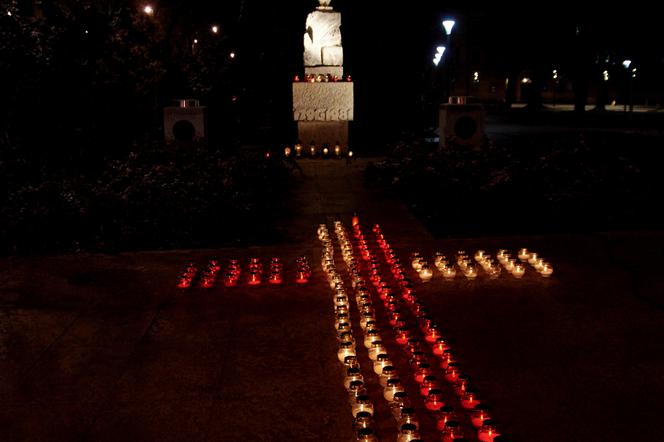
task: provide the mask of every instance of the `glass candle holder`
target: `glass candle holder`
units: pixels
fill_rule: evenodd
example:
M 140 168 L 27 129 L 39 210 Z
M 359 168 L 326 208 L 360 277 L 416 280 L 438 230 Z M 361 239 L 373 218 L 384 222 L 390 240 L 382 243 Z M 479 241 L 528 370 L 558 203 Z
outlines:
M 446 280 L 450 280 L 454 279 L 456 275 L 456 271 L 453 266 L 447 266 L 443 268 L 442 272 L 443 276 Z
M 539 270 L 542 277 L 546 277 L 546 278 L 550 277 L 553 273 L 553 267 L 548 263 L 543 263 L 540 270 Z
M 445 371 L 445 378 L 448 382 L 452 383 L 456 382 L 460 373 L 460 364 L 455 362 L 451 362 L 453 363 L 449 363 L 447 368 Z
M 363 374 L 362 376 L 361 371 L 359 367 L 349 367 L 346 372 L 346 376 L 344 380 L 344 387 L 348 390 L 350 387 L 350 383 L 354 381 L 364 381 Z
M 418 364 L 415 370 L 414 374 L 414 378 L 417 383 L 420 384 L 424 381 L 425 377 L 432 375 L 432 369 L 430 364 L 426 362 L 423 362 Z
M 448 369 L 449 364 L 456 361 L 456 356 L 454 352 L 450 349 L 446 349 L 448 350 L 445 350 L 440 358 L 440 368 L 444 369 Z
M 399 434 L 397 438 L 397 442 L 409 442 L 416 439 L 420 439 L 420 436 L 416 426 L 413 424 L 407 423 L 400 426 Z
M 439 356 L 443 355 L 444 351 L 449 349 L 449 342 L 446 338 L 442 337 L 438 337 L 432 348 L 432 353 L 433 351 L 434 355 Z
M 359 363 L 356 355 L 351 355 L 353 356 L 346 356 L 343 361 L 344 365 L 348 368 L 353 367 L 359 367 Z
M 400 413 L 397 419 L 399 426 L 406 424 L 410 424 L 414 425 L 419 431 L 419 421 L 417 417 L 415 408 L 408 406 L 409 407 L 404 407 L 400 409 Z
M 468 264 L 470 265 L 467 265 L 464 271 L 464 274 L 466 278 L 470 280 L 474 280 L 478 275 L 478 273 L 476 267 L 472 264 Z
M 372 428 L 362 428 L 357 431 L 356 436 L 356 441 L 359 442 L 378 442 L 378 440 Z
M 411 337 L 411 333 L 409 329 L 406 327 L 399 327 L 396 331 L 396 337 L 395 339 L 398 344 L 403 346 L 407 345 L 408 341 Z
M 524 262 L 529 260 L 531 254 L 530 253 L 527 248 L 521 248 L 518 253 L 518 255 L 517 255 L 520 260 Z
M 532 252 L 529 257 L 528 260 L 528 262 L 532 265 L 534 265 L 537 261 L 539 258 L 538 254 L 534 252 Z
M 412 406 L 409 398 L 407 392 L 403 391 L 398 391 L 394 395 L 392 402 L 388 404 L 392 415 L 398 422 L 401 411 L 403 408 Z
M 474 409 L 476 405 L 480 404 L 481 402 L 477 397 L 477 392 L 472 389 L 466 389 L 465 394 L 461 398 L 461 403 L 462 407 L 469 410 Z
M 431 268 L 426 264 L 423 264 L 419 272 L 419 276 L 420 278 L 423 282 L 427 282 L 431 280 L 433 276 L 433 272 Z
M 500 435 L 496 427 L 495 421 L 491 419 L 486 419 L 488 420 L 484 420 L 482 425 L 478 431 L 478 440 L 484 442 L 493 442 L 495 437 Z
M 479 404 L 475 406 L 475 407 L 471 415 L 471 419 L 472 425 L 478 429 L 482 427 L 484 420 L 490 419 L 490 412 L 491 410 L 489 406 L 485 404 Z
M 341 342 L 350 342 L 354 344 L 355 341 L 353 336 L 352 331 L 344 331 L 339 333 L 338 334 L 338 341 Z
M 403 387 L 399 378 L 392 378 L 388 379 L 386 387 L 384 389 L 384 398 L 391 403 L 394 399 L 394 394 L 401 391 L 405 391 Z
M 347 390 L 350 398 L 351 406 L 355 401 L 358 396 L 367 395 L 366 389 L 364 385 L 364 382 L 360 380 L 351 381 Z
M 518 279 L 520 279 L 525 273 L 525 268 L 526 267 L 521 264 L 515 264 L 512 269 L 511 272 L 514 277 Z
M 439 408 L 435 414 L 436 424 L 436 429 L 439 431 L 443 431 L 445 428 L 447 422 L 451 420 L 456 420 L 456 416 L 452 407 L 450 406 L 444 406 Z
M 387 380 L 391 378 L 395 378 L 399 376 L 395 367 L 391 365 L 387 365 L 382 368 L 382 371 L 379 377 L 379 382 L 380 384 L 383 388 L 387 386 Z
M 339 344 L 338 354 L 338 358 L 342 363 L 344 362 L 346 357 L 349 356 L 356 356 L 355 349 L 353 343 L 349 342 L 343 342 Z
M 371 360 L 374 361 L 376 360 L 378 354 L 385 353 L 386 353 L 386 351 L 383 345 L 382 341 L 373 341 L 368 351 L 368 355 Z
M 482 262 L 487 256 L 485 251 L 483 250 L 479 250 L 475 253 L 474 257 L 475 261 L 480 262 Z
M 443 394 L 441 389 L 435 388 L 430 390 L 425 400 L 425 407 L 429 410 L 436 411 L 445 405 L 443 398 Z
M 363 330 L 367 330 L 367 323 L 373 321 L 375 324 L 376 320 L 376 319 L 375 315 L 373 311 L 369 311 L 371 312 L 362 313 L 360 321 L 360 325 Z
M 353 426 L 356 431 L 360 429 L 367 428 L 373 428 L 374 424 L 372 414 L 363 410 L 362 412 L 358 412 L 353 421 Z
M 368 349 L 371 348 L 372 343 L 376 341 L 381 341 L 381 337 L 378 329 L 368 329 L 365 333 L 364 341 L 363 342 L 364 346 Z
M 354 419 L 359 412 L 369 412 L 373 417 L 374 411 L 374 406 L 370 400 L 368 395 L 360 395 L 355 397 L 354 401 L 351 405 L 351 409 Z
M 427 397 L 429 393 L 432 389 L 439 389 L 440 385 L 436 377 L 432 375 L 427 375 L 423 380 L 419 387 L 420 394 L 425 397 Z
M 444 442 L 452 442 L 456 440 L 464 438 L 464 433 L 462 428 L 459 422 L 455 420 L 449 420 L 445 425 L 445 426 L 441 432 L 442 440 Z
M 466 390 L 470 387 L 470 377 L 464 374 L 460 374 L 455 382 L 453 387 L 455 392 L 457 396 L 462 397 L 466 394 Z
M 384 367 L 388 366 L 392 366 L 392 363 L 390 359 L 388 354 L 382 354 L 378 355 L 376 360 L 373 365 L 374 372 L 379 376 L 382 372 Z

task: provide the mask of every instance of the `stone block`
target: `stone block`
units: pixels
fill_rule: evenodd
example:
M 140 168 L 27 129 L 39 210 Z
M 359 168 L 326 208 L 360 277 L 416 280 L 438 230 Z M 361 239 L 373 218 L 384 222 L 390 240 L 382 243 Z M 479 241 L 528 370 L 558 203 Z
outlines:
M 297 82 L 293 84 L 293 117 L 295 121 L 352 121 L 354 117 L 354 105 L 353 82 L 337 82 L 319 83 Z
M 329 46 L 322 48 L 322 64 L 325 66 L 343 66 L 343 48 L 340 46 Z
M 298 137 L 306 148 L 312 140 L 319 149 L 325 143 L 329 144 L 332 149 L 337 142 L 345 149 L 348 145 L 348 133 L 349 123 L 345 121 L 327 122 L 309 121 L 298 121 Z
M 305 75 L 316 75 L 321 74 L 325 75 L 330 74 L 330 75 L 339 77 L 340 79 L 343 78 L 343 66 L 306 66 L 305 69 Z

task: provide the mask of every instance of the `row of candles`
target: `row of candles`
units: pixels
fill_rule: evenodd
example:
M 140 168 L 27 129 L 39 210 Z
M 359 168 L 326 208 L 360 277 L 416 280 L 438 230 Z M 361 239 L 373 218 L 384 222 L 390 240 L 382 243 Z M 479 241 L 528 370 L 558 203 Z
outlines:
M 196 263 L 192 262 L 187 263 L 183 272 L 179 275 L 177 287 L 183 289 L 195 287 L 206 288 L 211 288 L 217 285 L 221 268 L 218 260 L 208 260 L 207 266 L 200 272 Z M 223 272 L 222 282 L 225 287 L 233 287 L 238 285 L 242 271 L 239 260 L 230 258 Z M 248 285 L 255 286 L 263 283 L 264 268 L 260 258 L 251 258 L 248 263 L 246 281 Z M 270 260 L 266 283 L 273 285 L 279 285 L 283 283 L 284 266 L 281 259 L 275 257 Z M 311 275 L 310 264 L 305 256 L 301 256 L 296 259 L 296 269 L 294 283 L 303 284 L 307 283 Z
M 516 261 L 506 249 L 499 249 L 496 255 L 497 262 L 483 250 L 478 250 L 473 258 L 490 278 L 496 278 L 501 275 L 503 268 L 514 277 L 518 279 L 524 276 L 526 269 L 526 263 L 530 263 L 534 269 L 538 271 L 542 277 L 550 277 L 553 273 L 553 266 L 535 253 L 524 248 L 519 250 L 518 255 L 519 259 L 522 263 Z M 478 268 L 471 260 L 465 251 L 457 251 L 455 259 L 456 265 L 467 279 L 472 280 L 476 279 L 479 273 Z M 411 256 L 411 266 L 417 272 L 420 279 L 425 282 L 430 281 L 434 275 L 432 268 L 419 252 L 413 252 Z M 454 279 L 457 274 L 454 264 L 450 262 L 442 252 L 436 252 L 434 259 L 434 265 L 446 280 Z
M 354 154 L 347 146 L 344 150 L 338 142 L 332 149 L 328 144 L 323 144 L 320 153 L 323 159 L 335 157 L 333 158 L 341 159 L 346 154 L 348 158 L 352 158 Z M 301 143 L 296 143 L 293 147 L 287 146 L 284 149 L 284 156 L 288 158 L 293 155 L 297 158 L 300 158 L 305 152 Z M 309 146 L 307 151 L 309 156 L 313 159 L 319 155 L 319 150 L 315 143 L 312 141 Z
M 392 248 L 385 238 L 379 225 L 374 225 L 373 230 L 376 240 L 382 250 L 386 261 L 391 268 L 392 279 L 402 288 L 402 300 L 395 296 L 379 275 L 372 271 L 375 286 L 379 291 L 396 337 L 396 341 L 406 352 L 410 359 L 415 378 L 419 385 L 421 395 L 427 393 L 426 408 L 435 413 L 437 428 L 441 432 L 442 440 L 450 441 L 464 437 L 464 432 L 456 420 L 454 410 L 445 404 L 442 397 L 441 385 L 433 373 L 434 371 L 424 351 L 428 346 L 437 361 L 437 365 L 442 371 L 444 380 L 452 387 L 463 409 L 468 411 L 472 425 L 477 429 L 477 438 L 482 441 L 504 440 L 497 430 L 494 422 L 489 415 L 489 408 L 478 399 L 477 391 L 470 386 L 470 378 L 462 373 L 456 357 L 452 351 L 448 340 L 442 336 L 440 328 L 428 314 L 428 310 L 417 298 L 411 285 Z M 369 247 L 358 223 L 354 228 L 354 234 L 362 251 L 363 258 L 369 263 L 371 269 L 380 269 L 378 260 Z M 410 306 L 410 313 L 418 322 L 419 330 L 424 335 L 424 340 L 413 337 L 412 330 L 418 327 L 407 327 L 406 314 L 400 309 L 403 300 Z M 461 269 L 466 272 L 462 264 Z
M 385 388 L 384 396 L 390 403 L 400 424 L 399 441 L 417 440 L 419 425 L 413 409 L 408 406 L 408 397 L 384 348 L 376 324 L 375 311 L 371 302 L 371 298 L 365 286 L 344 228 L 336 223 L 335 228 L 349 272 L 353 275 L 353 287 L 358 288 L 356 298 L 361 317 L 360 324 L 365 334 L 364 345 L 368 347 L 370 359 L 374 361 L 374 372 L 380 375 L 380 382 Z M 377 260 L 369 250 L 358 225 L 354 220 L 354 232 L 359 241 L 362 256 L 366 261 L 370 261 L 371 280 L 380 292 L 390 317 L 390 323 L 395 329 L 397 343 L 405 348 L 411 357 L 411 363 L 415 370 L 415 379 L 420 386 L 420 392 L 425 398 L 425 407 L 436 413 L 437 427 L 441 432 L 441 437 L 446 441 L 458 439 L 463 433 L 451 407 L 445 406 L 436 378 L 431 375 L 431 368 L 422 349 L 424 345 L 418 340 L 412 337 L 398 308 L 396 298 L 376 271 L 379 267 Z M 478 435 L 481 440 L 499 440 L 494 423 L 488 419 L 488 407 L 480 404 L 476 397 L 476 393 L 467 387 L 468 378 L 459 373 L 458 364 L 453 359 L 446 340 L 439 335 L 437 326 L 429 321 L 427 326 L 425 341 L 434 344 L 433 353 L 441 357 L 441 366 L 445 371 L 445 379 L 457 386 L 457 393 L 461 395 L 461 403 L 464 408 L 473 408 L 473 423 L 479 428 Z M 420 307 L 418 314 L 426 311 L 416 299 L 409 284 L 400 284 L 403 289 L 403 296 Z M 341 341 L 338 355 L 340 360 L 355 356 L 352 345 Z M 346 380 L 347 389 L 360 372 L 349 367 Z M 350 325 L 344 323 L 347 315 L 337 313 L 337 329 L 341 330 Z M 335 278 L 331 276 L 330 285 L 336 284 Z M 402 271 L 403 281 L 407 279 Z
M 307 82 L 311 83 L 320 82 L 339 82 L 343 81 L 348 82 L 352 82 L 352 78 L 351 75 L 347 75 L 344 77 L 335 75 L 329 74 L 307 74 L 303 77 L 296 75 L 292 78 L 294 82 Z

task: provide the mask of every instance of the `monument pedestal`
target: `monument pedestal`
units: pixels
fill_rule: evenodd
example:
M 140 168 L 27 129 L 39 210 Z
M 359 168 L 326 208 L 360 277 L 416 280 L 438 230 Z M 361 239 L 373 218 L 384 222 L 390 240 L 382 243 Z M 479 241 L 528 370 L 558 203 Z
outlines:
M 305 144 L 312 142 L 319 146 L 326 143 L 332 146 L 338 142 L 344 147 L 348 145 L 348 122 L 354 119 L 354 94 L 352 82 L 323 82 L 319 83 L 303 82 L 294 82 L 293 87 L 293 119 L 298 122 L 298 138 Z

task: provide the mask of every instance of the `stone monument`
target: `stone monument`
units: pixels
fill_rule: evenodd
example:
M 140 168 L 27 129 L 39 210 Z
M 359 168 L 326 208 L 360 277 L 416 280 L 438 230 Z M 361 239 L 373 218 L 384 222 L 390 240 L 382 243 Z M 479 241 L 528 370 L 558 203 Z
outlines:
M 293 106 L 294 120 L 298 122 L 298 137 L 304 143 L 314 142 L 318 146 L 325 144 L 334 145 L 338 143 L 344 146 L 348 146 L 348 122 L 353 120 L 353 84 L 350 80 L 350 76 L 343 78 L 343 50 L 341 38 L 341 14 L 333 10 L 329 0 L 319 0 L 319 6 L 308 15 L 305 26 L 304 43 L 304 59 L 305 75 L 303 79 L 296 78 L 293 84 Z

